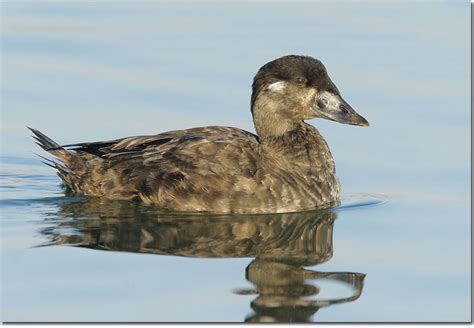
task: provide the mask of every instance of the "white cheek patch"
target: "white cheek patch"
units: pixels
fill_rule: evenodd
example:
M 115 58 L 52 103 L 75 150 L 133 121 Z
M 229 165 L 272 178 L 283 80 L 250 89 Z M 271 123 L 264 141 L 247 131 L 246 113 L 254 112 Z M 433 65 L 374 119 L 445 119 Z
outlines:
M 318 98 L 322 100 L 326 103 L 325 109 L 328 110 L 339 110 L 339 107 L 341 103 L 341 101 L 340 97 L 336 95 L 326 91 L 324 91 L 319 93 Z
M 278 81 L 271 84 L 267 87 L 267 89 L 273 92 L 281 92 L 285 89 L 287 85 L 286 82 L 282 81 Z

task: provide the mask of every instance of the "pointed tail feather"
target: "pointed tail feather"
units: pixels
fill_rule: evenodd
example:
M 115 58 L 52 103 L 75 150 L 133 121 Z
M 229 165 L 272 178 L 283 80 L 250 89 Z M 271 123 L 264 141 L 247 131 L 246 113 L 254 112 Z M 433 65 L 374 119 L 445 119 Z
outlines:
M 36 143 L 42 148 L 47 151 L 54 150 L 58 150 L 63 148 L 61 146 L 54 141 L 42 133 L 40 131 L 30 127 L 26 127 L 34 134 L 33 138 L 37 141 Z
M 80 170 L 84 168 L 84 164 L 81 158 L 74 152 L 67 150 L 38 130 L 33 128 L 27 127 L 33 134 L 33 138 L 35 139 L 37 144 L 44 150 L 58 158 L 64 165 L 62 165 L 59 163 L 49 160 L 48 161 L 60 166 L 65 167 L 70 170 Z M 45 159 L 44 157 L 41 158 Z
M 27 127 L 33 134 L 33 137 L 38 145 L 44 150 L 56 157 L 60 162 L 55 161 L 39 155 L 38 156 L 44 160 L 43 163 L 56 169 L 58 174 L 63 181 L 65 185 L 71 189 L 75 189 L 75 185 L 77 185 L 77 181 L 82 174 L 86 171 L 86 167 L 81 157 L 77 153 L 67 150 L 38 130 L 33 128 Z

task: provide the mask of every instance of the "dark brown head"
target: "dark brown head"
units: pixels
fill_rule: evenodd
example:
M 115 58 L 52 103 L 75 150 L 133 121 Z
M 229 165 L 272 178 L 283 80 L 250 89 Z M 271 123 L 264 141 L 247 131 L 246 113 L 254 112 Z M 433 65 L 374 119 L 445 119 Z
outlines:
M 264 65 L 258 72 L 254 79 L 251 103 L 252 113 L 257 132 L 262 137 L 270 135 L 280 135 L 297 127 L 305 120 L 315 118 L 323 118 L 346 124 L 365 126 L 370 125 L 365 119 L 354 111 L 342 98 L 337 88 L 330 78 L 323 64 L 318 60 L 311 57 L 290 55 L 276 59 Z

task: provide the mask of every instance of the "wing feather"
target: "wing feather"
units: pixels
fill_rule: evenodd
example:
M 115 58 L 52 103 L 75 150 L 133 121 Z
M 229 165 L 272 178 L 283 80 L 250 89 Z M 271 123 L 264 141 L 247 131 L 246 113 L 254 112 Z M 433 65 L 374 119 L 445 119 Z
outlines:
M 257 136 L 249 132 L 236 128 L 212 126 L 208 127 L 171 131 L 155 135 L 136 136 L 102 142 L 82 143 L 61 146 L 80 153 L 85 153 L 97 156 L 105 160 L 103 164 L 115 169 L 134 168 L 134 172 L 147 167 L 153 167 L 171 171 L 180 170 L 187 171 L 198 168 L 208 168 L 210 172 L 217 172 L 222 173 L 226 168 L 237 167 L 242 164 L 239 155 L 246 148 L 254 148 L 258 142 Z

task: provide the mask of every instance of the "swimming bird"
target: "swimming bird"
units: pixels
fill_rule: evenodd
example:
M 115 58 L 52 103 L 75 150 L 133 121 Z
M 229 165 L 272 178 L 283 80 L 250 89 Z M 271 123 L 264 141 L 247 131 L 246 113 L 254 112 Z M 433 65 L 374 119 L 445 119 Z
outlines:
M 209 126 L 166 132 L 154 135 L 136 136 L 106 141 L 80 143 L 61 146 L 36 129 L 30 128 L 38 144 L 45 150 L 60 160 L 45 162 L 55 168 L 65 187 L 74 194 L 143 202 L 170 211 L 224 213 L 276 213 L 300 211 L 331 206 L 339 202 L 340 184 L 335 172 L 335 164 L 328 145 L 316 128 L 304 121 L 315 118 L 321 118 L 352 125 L 369 126 L 368 122 L 344 101 L 338 89 L 331 80 L 324 65 L 317 59 L 306 56 L 289 55 L 270 61 L 259 69 L 252 83 L 251 108 L 256 134 L 234 127 Z

